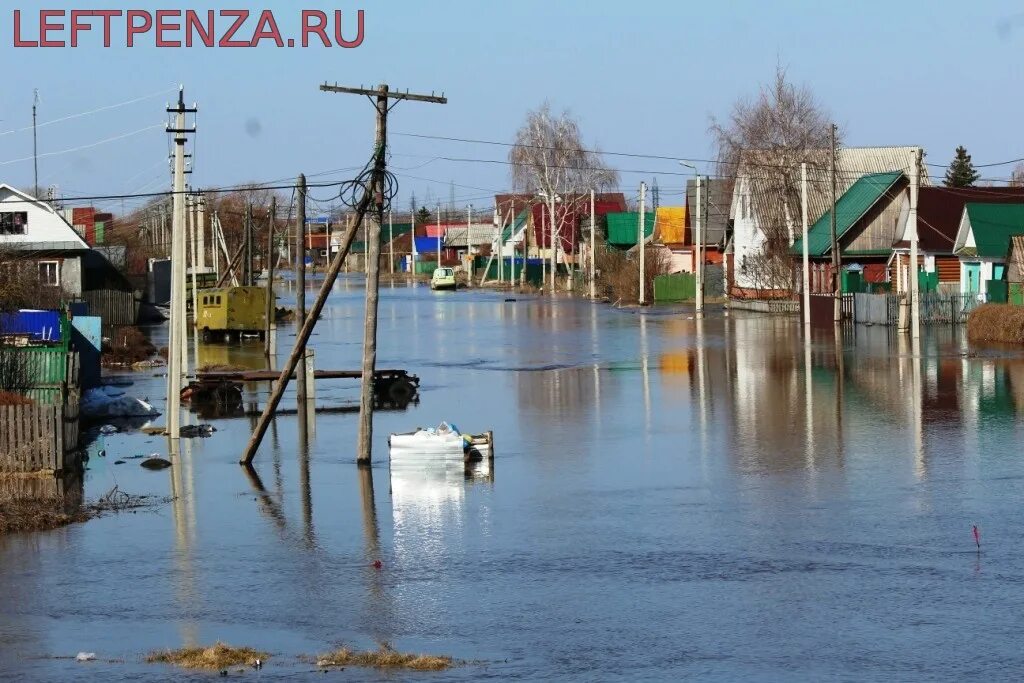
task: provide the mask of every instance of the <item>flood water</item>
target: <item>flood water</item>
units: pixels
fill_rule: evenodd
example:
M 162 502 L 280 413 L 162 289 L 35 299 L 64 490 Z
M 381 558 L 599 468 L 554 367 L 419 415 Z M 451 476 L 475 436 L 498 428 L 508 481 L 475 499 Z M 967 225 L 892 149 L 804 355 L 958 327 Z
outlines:
M 185 675 L 140 661 L 149 650 L 224 641 L 274 652 L 258 679 L 405 680 L 906 680 L 1019 678 L 1024 670 L 1019 631 L 1024 600 L 1024 461 L 1019 448 L 1024 407 L 1024 360 L 1007 351 L 973 350 L 949 327 L 925 330 L 919 365 L 908 342 L 880 327 L 852 330 L 837 344 L 832 334 L 819 334 L 805 347 L 797 320 L 716 312 L 699 324 L 686 309 L 617 310 L 604 305 L 484 292 L 432 293 L 426 287 L 384 286 L 381 294 L 378 367 L 405 368 L 422 377 L 420 404 L 376 415 L 372 470 L 355 467 L 356 415 L 322 413 L 304 440 L 295 415 L 279 416 L 258 455 L 254 478 L 236 464 L 255 420 L 214 420 L 214 437 L 186 442 L 172 470 L 149 473 L 124 456 L 168 450 L 166 440 L 137 433 L 112 435 L 93 446 L 84 494 L 93 499 L 112 488 L 176 499 L 152 511 L 112 515 L 54 532 L 0 539 L 0 678 L 43 680 L 164 680 Z M 391 481 L 386 435 L 450 420 L 466 431 L 495 430 L 494 472 Z M 300 658 L 343 644 L 371 649 L 385 641 L 401 650 L 450 655 L 468 662 L 447 672 L 396 675 L 352 668 L 322 676 Z M 362 341 L 362 288 L 357 278 L 339 281 L 314 338 L 318 369 L 357 369 Z M 200 362 L 262 366 L 258 345 L 204 348 Z M 358 403 L 358 385 L 341 380 L 317 382 L 317 404 L 339 407 Z M 129 392 L 163 406 L 164 378 L 140 372 Z M 63 658 L 81 651 L 119 662 L 76 663 Z M 267 387 L 250 386 L 245 400 L 263 405 Z M 280 329 L 281 360 L 291 347 L 294 329 Z M 981 527 L 982 551 L 976 553 L 971 524 Z M 154 328 L 160 346 L 167 329 Z

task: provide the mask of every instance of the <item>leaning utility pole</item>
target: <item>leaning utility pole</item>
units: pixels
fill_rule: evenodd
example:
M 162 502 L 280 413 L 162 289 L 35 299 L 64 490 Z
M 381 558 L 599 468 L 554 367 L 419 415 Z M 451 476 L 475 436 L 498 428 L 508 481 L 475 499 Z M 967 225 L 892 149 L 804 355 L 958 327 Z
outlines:
M 830 230 L 833 261 L 834 320 L 837 323 L 841 321 L 841 258 L 837 235 L 836 207 L 837 201 L 837 160 L 836 137 L 837 127 L 835 123 L 830 126 L 830 136 L 831 158 L 830 171 L 831 179 L 830 185 L 831 195 Z
M 242 285 L 247 287 L 254 285 L 253 266 L 253 236 L 252 213 L 252 203 L 248 202 L 244 219 L 244 251 L 243 280 Z
M 645 232 L 645 219 L 646 183 L 641 182 L 640 189 L 638 235 L 639 261 L 639 274 L 640 278 L 639 287 L 639 305 L 646 305 L 645 280 L 645 244 L 644 240 Z
M 373 204 L 377 227 L 370 245 L 378 259 L 368 278 L 367 291 L 366 327 L 364 337 L 364 349 L 357 463 L 369 464 L 371 457 L 372 433 L 373 387 L 376 356 L 376 323 L 377 285 L 379 281 L 379 227 L 382 221 L 387 195 L 386 181 L 387 115 L 389 111 L 388 100 L 410 100 L 445 104 L 448 100 L 443 96 L 392 92 L 385 83 L 375 89 L 349 88 L 326 85 L 320 87 L 321 91 L 362 95 L 376 98 L 377 126 L 372 174 L 363 195 L 356 208 L 356 220 L 346 229 L 340 251 L 331 262 L 317 297 L 297 336 L 295 346 L 283 368 L 242 457 L 241 464 L 250 465 L 277 409 L 284 392 L 306 349 L 307 344 L 350 248 L 356 232 Z
M 274 291 L 275 252 L 276 196 L 272 194 L 270 202 L 270 207 L 268 216 L 267 265 L 268 278 L 266 288 L 265 333 L 264 355 L 269 358 L 271 354 L 272 344 L 272 335 L 275 327 L 274 322 L 276 309 Z
M 183 86 L 179 91 L 179 99 L 176 107 L 167 107 L 167 112 L 175 114 L 173 127 L 169 126 L 166 131 L 173 134 L 175 146 L 174 156 L 173 205 L 171 236 L 171 308 L 170 337 L 168 348 L 167 432 L 171 438 L 177 440 L 180 436 L 180 398 L 183 364 L 188 363 L 181 352 L 185 346 L 185 239 L 186 235 L 185 206 L 185 153 L 186 135 L 195 132 L 195 127 L 186 130 L 186 113 L 196 113 L 197 107 L 188 108 L 184 105 Z

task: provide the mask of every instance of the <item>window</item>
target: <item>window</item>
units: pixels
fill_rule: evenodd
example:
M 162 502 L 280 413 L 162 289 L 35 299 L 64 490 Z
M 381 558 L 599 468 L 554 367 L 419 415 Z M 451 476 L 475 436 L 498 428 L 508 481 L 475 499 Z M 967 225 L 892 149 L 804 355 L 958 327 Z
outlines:
M 202 303 L 204 306 L 209 305 L 209 297 L 204 295 L 202 298 Z
M 221 297 L 222 296 L 218 295 L 214 297 L 215 299 L 215 305 L 218 305 L 218 307 L 221 303 Z
M 47 286 L 59 286 L 60 282 L 59 271 L 59 261 L 38 261 L 38 275 L 40 284 Z
M 0 235 L 25 235 L 27 226 L 27 212 L 0 212 Z

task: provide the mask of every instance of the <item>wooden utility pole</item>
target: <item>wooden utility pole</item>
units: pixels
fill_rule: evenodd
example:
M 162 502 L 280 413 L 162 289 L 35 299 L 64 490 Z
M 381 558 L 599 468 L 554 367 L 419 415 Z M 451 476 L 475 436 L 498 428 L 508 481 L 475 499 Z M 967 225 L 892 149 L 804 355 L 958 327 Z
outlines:
M 837 193 L 837 159 L 836 136 L 837 128 L 836 124 L 831 124 L 830 131 L 831 163 L 830 165 L 831 173 L 830 185 L 831 195 L 830 231 L 833 260 L 834 321 L 838 323 L 841 319 L 841 256 L 837 236 L 837 222 L 836 215 Z
M 307 194 L 306 177 L 301 173 L 297 180 L 296 200 L 297 204 L 296 231 L 296 316 L 297 326 L 301 329 L 306 320 L 306 266 L 305 262 L 306 244 L 306 202 Z M 300 411 L 304 410 L 307 398 L 306 365 L 305 353 L 299 361 L 297 379 L 297 401 Z
M 196 107 L 186 108 L 184 101 L 183 88 L 180 88 L 177 106 L 167 108 L 167 112 L 175 114 L 174 127 L 168 127 L 167 132 L 173 134 L 175 146 L 174 153 L 173 207 L 171 233 L 171 308 L 170 337 L 168 348 L 167 433 L 174 441 L 180 437 L 180 396 L 183 364 L 187 364 L 187 358 L 183 357 L 182 351 L 185 347 L 185 239 L 186 233 L 185 190 L 185 146 L 188 133 L 195 133 L 195 128 L 186 129 L 186 113 L 196 113 Z
M 191 328 L 193 355 L 193 363 L 195 368 L 199 368 L 199 345 L 197 324 L 198 318 L 198 286 L 197 265 L 198 259 L 197 224 L 197 211 L 198 199 L 196 195 L 187 195 L 188 219 L 189 227 L 191 276 L 190 280 L 191 290 L 192 323 Z
M 276 308 L 275 303 L 274 288 L 275 254 L 276 196 L 272 195 L 268 217 L 267 262 L 268 278 L 266 288 L 266 299 L 265 334 L 264 355 L 269 358 L 271 354 L 272 345 L 271 340 L 275 325 L 274 324 Z
M 367 284 L 367 323 L 364 338 L 361 408 L 357 461 L 361 464 L 368 464 L 371 458 L 372 426 L 373 372 L 375 368 L 375 349 L 377 286 L 379 282 L 379 232 L 386 201 L 386 187 L 387 115 L 389 111 L 388 100 L 411 100 L 447 104 L 447 99 L 443 96 L 391 92 L 388 86 L 383 84 L 376 89 L 351 88 L 326 85 L 319 87 L 322 91 L 376 97 L 377 129 L 373 169 L 368 186 L 356 208 L 356 219 L 347 229 L 343 237 L 341 248 L 330 264 L 316 299 L 297 336 L 295 347 L 285 364 L 242 456 L 241 464 L 250 465 L 274 416 L 289 382 L 306 350 L 306 346 L 349 251 L 356 232 L 363 222 L 372 204 L 377 222 L 376 240 L 370 240 L 371 247 L 378 258 Z M 371 337 L 371 316 L 372 322 L 373 343 L 370 349 L 365 348 L 365 340 Z M 371 287 L 370 278 L 378 279 Z M 373 308 L 371 312 L 371 289 Z

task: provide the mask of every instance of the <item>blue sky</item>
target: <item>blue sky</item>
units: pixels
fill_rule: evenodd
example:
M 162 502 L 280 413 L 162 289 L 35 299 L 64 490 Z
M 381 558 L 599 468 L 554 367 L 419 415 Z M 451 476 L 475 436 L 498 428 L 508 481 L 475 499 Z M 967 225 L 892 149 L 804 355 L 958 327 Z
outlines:
M 1024 143 L 1016 136 L 1024 102 L 1020 65 L 1024 43 L 1024 12 L 1018 2 L 694 2 L 651 0 L 639 3 L 523 0 L 512 2 L 382 0 L 292 3 L 267 0 L 286 33 L 296 33 L 300 9 L 366 9 L 366 41 L 357 49 L 212 49 L 102 48 L 95 30 L 77 49 L 13 49 L 13 8 L 38 25 L 37 10 L 99 7 L 53 0 L 45 3 L 14 2 L 0 12 L 0 48 L 6 70 L 0 108 L 0 179 L 18 186 L 32 185 L 32 161 L 8 163 L 32 155 L 31 131 L 1 134 L 31 124 L 32 89 L 39 88 L 41 123 L 160 92 L 158 97 L 40 128 L 39 150 L 44 154 L 89 145 L 163 123 L 163 107 L 178 82 L 200 106 L 194 185 L 207 187 L 284 178 L 362 165 L 371 151 L 373 109 L 361 98 L 321 93 L 317 86 L 325 80 L 353 85 L 381 82 L 420 92 L 445 91 L 449 105 L 402 103 L 390 119 L 391 131 L 509 142 L 526 111 L 546 100 L 579 116 L 587 140 L 608 150 L 708 159 L 714 155 L 707 129 L 710 115 L 726 116 L 735 99 L 754 94 L 781 61 L 794 81 L 810 86 L 846 132 L 847 145 L 924 145 L 930 163 L 947 164 L 957 144 L 965 144 L 978 164 L 1024 157 Z M 166 135 L 156 128 L 80 151 L 40 159 L 40 184 L 56 186 L 67 196 L 159 191 L 169 186 Z M 441 156 L 502 161 L 506 148 L 394 136 L 392 166 L 401 183 L 399 205 L 406 206 L 410 192 L 446 201 L 454 181 L 458 203 L 488 204 L 487 196 L 508 186 L 507 166 L 437 160 Z M 683 179 L 673 162 L 614 158 L 627 189 L 657 177 L 666 204 Z M 220 9 L 222 5 L 187 2 L 173 8 Z M 985 177 L 1007 177 L 1010 166 L 985 170 Z M 148 6 L 107 4 L 124 9 Z

